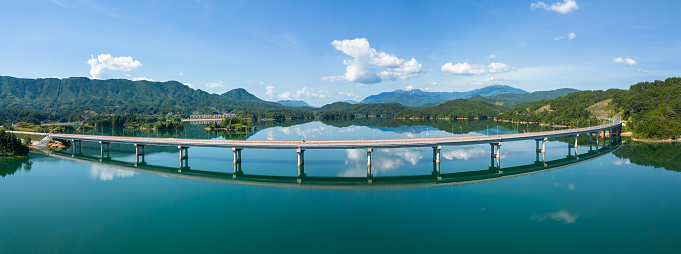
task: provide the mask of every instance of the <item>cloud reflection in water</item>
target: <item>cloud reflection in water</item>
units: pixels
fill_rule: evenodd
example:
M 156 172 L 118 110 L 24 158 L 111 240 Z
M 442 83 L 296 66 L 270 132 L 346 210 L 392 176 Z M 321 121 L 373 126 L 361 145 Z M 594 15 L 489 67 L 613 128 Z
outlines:
M 111 181 L 115 178 L 122 178 L 131 177 L 136 174 L 132 171 L 124 170 L 111 168 L 101 165 L 93 164 L 90 171 L 90 175 L 93 180 Z
M 558 211 L 551 213 L 545 213 L 544 215 L 540 216 L 535 215 L 531 216 L 531 219 L 538 222 L 541 222 L 545 220 L 550 218 L 551 219 L 558 222 L 563 222 L 563 224 L 573 224 L 575 223 L 577 218 L 578 218 L 578 214 L 573 213 L 566 210 L 560 210 L 562 211 Z

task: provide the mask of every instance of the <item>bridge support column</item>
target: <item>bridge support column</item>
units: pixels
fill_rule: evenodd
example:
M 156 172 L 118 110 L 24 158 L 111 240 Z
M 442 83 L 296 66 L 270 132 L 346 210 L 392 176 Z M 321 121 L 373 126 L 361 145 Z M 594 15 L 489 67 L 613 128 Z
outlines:
M 109 150 L 109 142 L 104 142 L 100 141 L 100 161 L 102 161 L 105 157 L 105 152 L 106 154 L 106 158 L 107 158 L 111 157 L 109 155 L 110 148 Z
M 81 140 L 73 139 L 71 139 L 72 153 L 72 157 L 76 155 L 75 154 L 81 153 Z
M 298 165 L 304 165 L 304 152 L 305 150 L 299 148 L 297 149 L 298 159 Z
M 502 142 L 497 142 L 495 143 L 490 143 L 491 147 L 491 157 L 494 158 L 500 159 L 500 148 L 502 144 Z
M 144 154 L 136 156 L 136 162 L 134 166 L 136 167 L 140 165 L 146 165 L 145 158 Z M 140 159 L 141 157 L 141 161 Z
M 134 143 L 135 148 L 136 156 L 141 156 L 145 155 L 145 153 L 144 149 L 145 145 L 135 144 Z
M 298 173 L 297 182 L 300 183 L 301 183 L 303 178 L 307 176 L 306 175 L 304 171 L 304 166 L 303 164 L 299 164 L 298 167 Z
M 234 172 L 232 176 L 234 177 L 232 178 L 237 178 L 237 176 L 239 176 L 243 175 L 243 172 L 241 167 L 241 163 L 235 163 L 234 166 Z
M 438 163 L 439 165 L 440 161 L 441 153 L 442 146 L 437 146 L 433 147 L 433 162 Z
M 372 164 L 372 158 L 371 154 L 373 150 L 372 148 L 367 148 L 367 164 L 369 167 L 369 174 L 368 172 L 369 176 L 371 174 L 370 169 L 370 168 Z
M 545 144 L 547 140 L 547 138 L 542 138 L 540 139 L 535 139 L 536 143 L 536 152 L 539 153 L 545 153 Z M 539 143 L 542 142 L 541 149 L 540 148 Z
M 101 141 L 99 142 L 100 144 L 101 152 L 108 152 L 110 151 L 109 146 L 109 142 L 105 142 Z M 106 149 L 105 147 L 106 145 Z
M 178 149 L 180 149 L 180 160 L 183 160 L 188 159 L 188 148 L 190 147 L 182 146 L 178 146 Z
M 442 180 L 440 169 L 440 163 L 436 162 L 434 162 L 433 165 L 433 170 L 432 175 L 436 177 L 438 181 L 439 180 Z
M 236 164 L 241 162 L 241 150 L 243 149 L 237 148 L 232 148 L 232 150 L 234 154 L 234 158 L 233 163 Z
M 604 130 L 603 133 L 604 136 L 603 141 L 604 145 L 602 146 L 605 147 L 606 145 L 606 141 L 608 142 L 607 146 L 611 145 L 611 132 L 610 134 L 609 130 Z

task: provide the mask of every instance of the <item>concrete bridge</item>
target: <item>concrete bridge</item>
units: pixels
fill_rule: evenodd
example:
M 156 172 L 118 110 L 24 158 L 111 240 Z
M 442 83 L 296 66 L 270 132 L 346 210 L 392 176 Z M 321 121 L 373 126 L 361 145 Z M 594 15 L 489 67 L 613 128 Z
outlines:
M 538 153 L 534 163 L 518 166 L 502 168 L 498 165 L 483 169 L 452 173 L 440 174 L 440 164 L 433 161 L 433 172 L 428 175 L 374 177 L 368 173 L 366 177 L 309 177 L 304 172 L 303 165 L 298 166 L 298 176 L 255 175 L 242 171 L 240 163 L 234 164 L 234 172 L 221 172 L 162 166 L 149 165 L 145 163 L 133 163 L 124 161 L 104 160 L 93 156 L 73 155 L 66 151 L 47 151 L 48 155 L 70 160 L 85 161 L 122 170 L 195 180 L 234 184 L 260 186 L 312 189 L 365 189 L 388 188 L 419 188 L 469 184 L 481 182 L 500 180 L 515 177 L 544 172 L 567 167 L 586 162 L 608 154 L 620 147 L 618 142 L 577 155 L 568 155 L 564 158 L 548 161 L 540 158 Z
M 384 139 L 321 140 L 283 140 L 279 141 L 261 140 L 227 140 L 205 139 L 166 138 L 136 137 L 66 134 L 28 133 L 46 135 L 52 139 L 72 140 L 72 150 L 74 154 L 80 149 L 82 141 L 98 142 L 100 144 L 102 157 L 109 152 L 109 143 L 116 143 L 129 144 L 134 146 L 138 157 L 144 158 L 144 147 L 148 145 L 169 146 L 177 146 L 180 151 L 180 160 L 186 162 L 189 156 L 187 151 L 191 147 L 202 147 L 227 148 L 233 151 L 235 164 L 241 163 L 241 153 L 243 149 L 287 149 L 296 150 L 298 158 L 298 165 L 304 165 L 304 154 L 305 150 L 324 149 L 366 149 L 368 170 L 371 172 L 372 154 L 374 148 L 433 147 L 433 162 L 440 163 L 440 152 L 443 146 L 471 145 L 488 143 L 491 147 L 490 157 L 500 159 L 501 147 L 504 142 L 527 140 L 535 140 L 537 153 L 546 153 L 545 143 L 549 138 L 560 137 L 568 137 L 568 148 L 577 150 L 577 136 L 588 133 L 591 145 L 595 143 L 597 150 L 599 137 L 603 136 L 603 144 L 612 137 L 619 136 L 622 126 L 621 122 L 616 121 L 608 124 L 588 127 L 549 131 L 491 135 L 461 136 L 420 138 Z M 23 132 L 13 132 L 19 134 Z

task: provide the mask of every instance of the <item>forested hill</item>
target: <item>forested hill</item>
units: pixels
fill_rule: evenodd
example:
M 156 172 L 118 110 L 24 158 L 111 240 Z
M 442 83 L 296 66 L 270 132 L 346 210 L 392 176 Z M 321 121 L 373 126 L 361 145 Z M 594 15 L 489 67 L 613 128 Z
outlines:
M 485 97 L 478 95 L 473 96 L 467 99 L 479 101 L 484 101 L 507 107 L 514 107 L 519 103 L 535 101 L 540 100 L 553 99 L 564 96 L 574 92 L 578 92 L 580 90 L 568 88 L 559 89 L 547 91 L 538 91 L 530 93 L 516 94 L 508 93 Z
M 322 119 L 351 119 L 357 117 L 392 117 L 399 112 L 403 111 L 408 108 L 398 103 L 361 104 L 352 104 L 345 102 L 335 102 L 337 103 L 328 104 L 318 109 L 318 116 Z
M 550 100 L 542 100 L 529 103 L 524 103 L 499 115 L 497 119 L 506 120 L 549 123 L 577 126 L 586 126 L 599 120 L 595 117 L 614 117 L 621 114 L 623 120 L 627 121 L 627 130 L 631 130 L 635 138 L 652 139 L 676 139 L 681 137 L 681 78 L 675 77 L 663 81 L 641 82 L 631 86 L 629 90 L 612 89 L 605 91 L 584 91 L 572 93 L 566 96 Z
M 54 78 L 40 79 L 28 79 L 0 76 L 0 108 L 6 108 L 26 110 L 34 110 L 42 112 L 64 114 L 64 111 L 78 111 L 91 110 L 99 112 L 151 114 L 166 112 L 179 112 L 183 114 L 189 114 L 193 112 L 206 113 L 224 111 L 235 111 L 255 115 L 263 113 L 277 111 L 281 114 L 291 114 L 293 108 L 276 103 L 264 101 L 242 89 L 236 89 L 221 95 L 211 94 L 201 90 L 195 90 L 175 81 L 160 82 L 136 81 L 121 79 L 98 80 L 80 77 L 61 79 Z M 272 113 L 261 117 L 273 117 Z
M 467 100 L 468 99 L 458 99 L 456 100 L 448 101 L 434 106 L 418 110 L 411 109 L 403 111 L 395 115 L 395 118 L 402 119 L 443 119 L 472 118 L 478 118 L 483 119 L 488 118 L 492 118 L 507 108 L 487 102 Z

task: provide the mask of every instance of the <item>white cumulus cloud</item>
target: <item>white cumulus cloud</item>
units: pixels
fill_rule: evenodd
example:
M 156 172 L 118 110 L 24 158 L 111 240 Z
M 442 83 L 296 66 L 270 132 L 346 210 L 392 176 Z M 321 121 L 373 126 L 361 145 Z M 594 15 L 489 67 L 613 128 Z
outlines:
M 285 91 L 281 94 L 277 94 L 273 86 L 268 86 L 266 94 L 273 96 L 279 99 L 294 99 L 311 98 L 315 98 L 319 99 L 326 98 L 328 91 L 323 90 L 314 88 L 309 88 L 306 86 L 299 90 L 295 92 Z
M 517 82 L 513 80 L 506 79 L 499 77 L 491 77 L 489 78 L 477 81 L 473 81 L 468 84 L 472 85 L 479 86 L 502 85 L 515 85 Z
M 338 81 L 345 80 L 345 76 L 324 76 L 326 77 L 322 77 L 323 82 L 324 81 L 333 82 Z
M 447 63 L 442 66 L 441 70 L 448 73 L 453 74 L 475 75 L 487 73 L 499 73 L 513 71 L 517 69 L 507 64 L 501 63 L 492 63 L 488 65 L 484 65 L 470 64 L 466 62 L 462 63 L 456 63 L 458 64 Z
M 331 43 L 336 49 L 355 59 L 351 60 L 345 60 L 344 63 L 347 67 L 344 76 L 331 76 L 323 77 L 322 80 L 333 82 L 343 79 L 360 84 L 367 84 L 380 83 L 384 78 L 393 80 L 398 79 L 405 79 L 423 74 L 422 66 L 417 60 L 413 58 L 409 61 L 384 52 L 380 52 L 372 48 L 366 38 L 357 38 L 352 40 L 335 40 Z
M 648 71 L 649 70 L 641 69 L 637 69 L 638 72 L 647 73 Z
M 210 82 L 205 84 L 205 86 L 208 88 L 213 88 L 224 87 L 226 86 L 222 83 L 224 82 Z
M 271 97 L 274 97 L 276 95 L 276 91 L 274 86 L 267 86 L 266 89 L 266 94 Z
M 576 36 L 576 34 L 574 33 L 569 33 L 568 36 L 569 40 L 573 40 Z
M 636 61 L 632 59 L 628 58 L 624 59 L 620 57 L 616 57 L 618 58 L 614 58 L 611 60 L 615 63 L 624 63 L 628 65 L 635 65 L 636 63 Z
M 557 40 L 555 41 L 563 39 L 563 37 L 557 36 L 553 38 L 555 39 L 553 40 Z
M 535 2 L 530 5 L 531 9 L 544 9 L 544 10 L 557 12 L 562 14 L 566 14 L 573 11 L 577 10 L 579 8 L 575 0 L 565 0 L 561 3 L 562 2 L 556 2 L 549 6 L 545 3 L 540 1 Z
M 153 82 L 154 80 L 152 78 L 142 77 L 134 77 L 133 76 L 132 81 L 149 81 Z
M 352 92 L 338 92 L 339 95 L 344 95 L 350 97 L 357 97 L 357 98 L 361 96 L 355 94 Z
M 193 84 L 187 83 L 182 83 L 182 84 L 187 86 L 193 89 L 195 89 L 195 86 Z
M 99 54 L 96 59 L 92 54 L 90 59 L 86 62 L 91 66 L 90 75 L 95 79 L 103 79 L 107 77 L 105 71 L 107 69 L 111 70 L 124 71 L 130 71 L 142 67 L 142 65 L 139 61 L 135 60 L 130 56 L 124 57 L 114 57 L 110 54 Z

